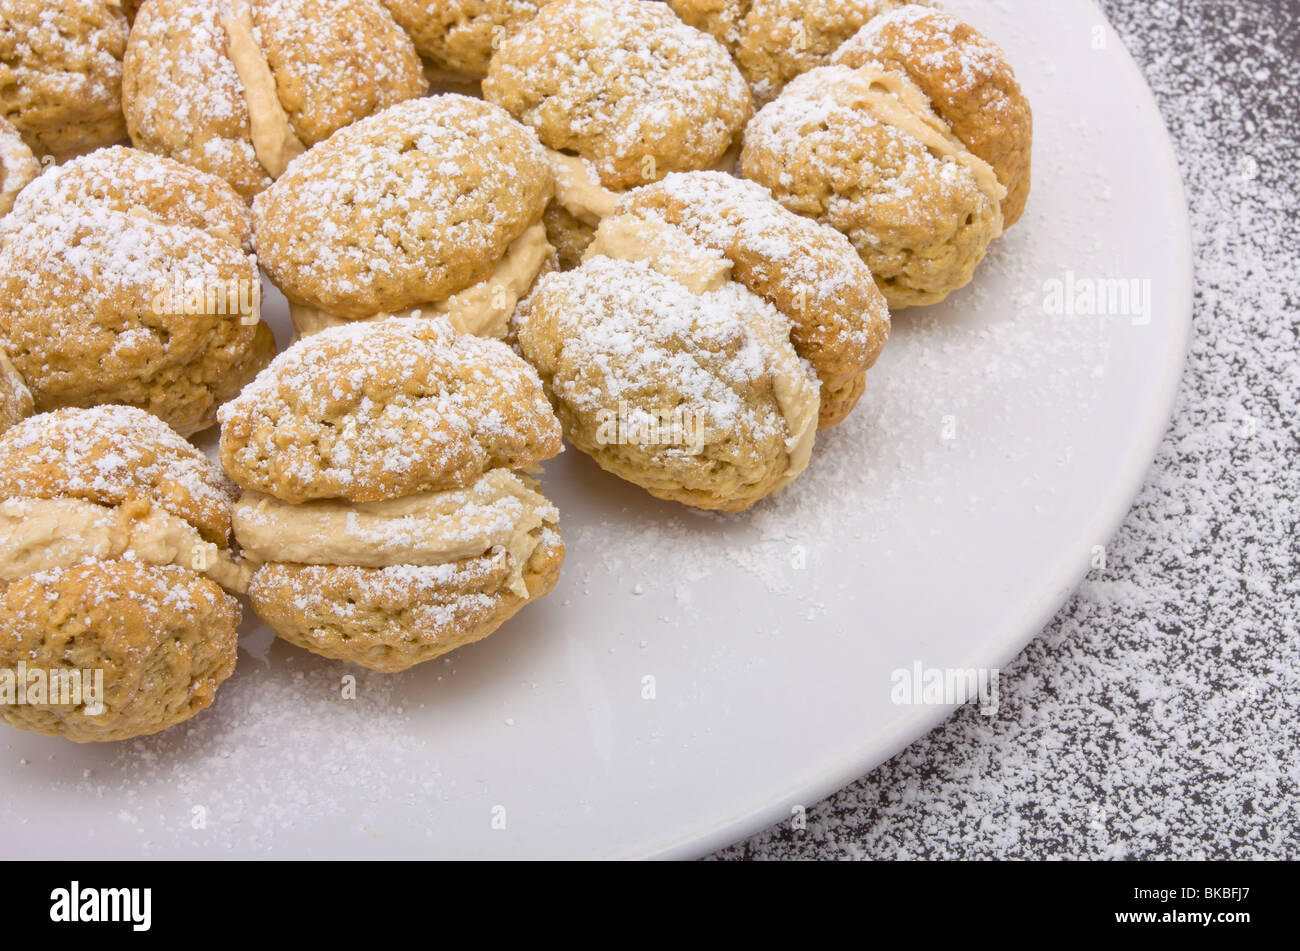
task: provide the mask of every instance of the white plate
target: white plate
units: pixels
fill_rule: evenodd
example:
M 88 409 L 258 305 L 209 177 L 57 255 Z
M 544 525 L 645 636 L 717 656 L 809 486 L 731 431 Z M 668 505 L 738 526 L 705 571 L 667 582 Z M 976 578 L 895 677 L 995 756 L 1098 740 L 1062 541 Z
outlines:
M 359 673 L 357 700 L 341 699 L 343 668 L 284 645 L 249 623 L 238 670 L 209 712 L 157 737 L 109 747 L 82 747 L 7 729 L 0 736 L 0 854 L 5 857 L 470 856 L 691 856 L 739 838 L 850 782 L 943 720 L 949 708 L 893 705 L 891 672 L 910 667 L 997 667 L 1010 661 L 1061 605 L 1124 516 L 1161 439 L 1184 360 L 1191 311 L 1189 231 L 1177 167 L 1151 95 L 1101 13 L 1088 0 L 948 0 L 1006 48 L 1036 109 L 1035 188 L 1027 217 L 995 249 L 972 286 L 938 309 L 903 315 L 851 422 L 820 439 L 813 467 L 788 493 L 743 517 L 704 516 L 649 499 L 571 451 L 547 467 L 546 487 L 561 508 L 569 554 L 560 588 L 486 641 L 399 677 Z M 1132 278 L 1151 282 L 1151 319 L 1046 314 L 1046 281 Z M 645 677 L 653 677 L 655 699 L 643 699 Z

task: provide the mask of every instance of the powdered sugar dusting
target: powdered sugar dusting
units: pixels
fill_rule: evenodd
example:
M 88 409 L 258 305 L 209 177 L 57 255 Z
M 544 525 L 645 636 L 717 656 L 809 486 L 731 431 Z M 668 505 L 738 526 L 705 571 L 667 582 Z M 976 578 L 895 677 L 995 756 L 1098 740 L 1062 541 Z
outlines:
M 550 167 L 536 136 L 497 107 L 459 95 L 443 95 L 402 103 L 343 129 L 295 161 L 273 187 L 258 197 L 254 205 L 258 249 L 269 277 L 291 297 L 348 317 L 368 317 L 387 307 L 389 312 L 438 301 L 487 277 L 511 243 L 539 218 L 552 190 Z
M 423 799 L 429 811 L 429 829 L 437 826 L 437 799 L 457 784 L 457 777 L 441 773 L 436 752 L 410 733 L 410 713 L 393 680 L 353 667 L 355 687 L 349 690 L 340 667 L 278 644 L 274 668 L 267 663 L 264 646 L 244 641 L 236 675 L 222 686 L 213 708 L 164 734 L 118 744 L 79 782 L 55 785 L 63 792 L 111 799 L 117 822 L 137 830 L 136 848 L 145 856 L 183 843 L 219 854 L 265 852 L 325 821 L 359 834 L 384 810 Z M 318 839 L 311 852 L 321 857 L 336 854 L 338 840 Z M 165 806 L 154 798 L 160 782 L 169 789 Z
M 290 501 L 340 497 L 366 502 L 468 484 L 491 467 L 524 468 L 560 451 L 559 429 L 535 371 L 501 342 L 456 333 L 445 322 L 412 317 L 340 326 L 309 336 L 278 356 L 238 397 L 221 407 L 223 461 L 241 485 Z
M 709 167 L 723 155 L 753 107 L 744 79 L 716 40 L 682 23 L 664 4 L 639 0 L 560 0 L 542 7 L 535 19 L 506 40 L 494 56 L 483 93 L 535 129 L 549 148 L 574 151 L 593 162 L 606 187 L 617 189 L 657 178 L 668 171 Z M 651 175 L 646 175 L 646 156 L 656 160 Z
M 251 195 L 271 181 L 258 162 L 251 139 L 251 125 L 243 87 L 227 51 L 228 41 L 221 20 L 232 11 L 228 0 L 197 0 L 188 4 L 161 0 L 144 8 L 134 23 L 125 60 L 124 109 L 132 139 L 137 146 L 172 156 L 228 180 L 245 195 Z
M 893 49 L 907 61 L 916 63 L 919 69 L 942 72 L 949 87 L 956 94 L 973 92 L 986 79 L 1000 70 L 1004 61 L 1002 51 L 986 39 L 965 35 L 965 19 L 915 4 L 908 4 L 874 18 L 834 53 L 831 62 L 857 66 L 869 62 L 883 50 L 881 35 L 887 32 L 894 36 Z M 1007 108 L 1008 104 L 999 99 L 986 104 L 994 108 Z M 940 40 L 937 48 L 931 49 L 935 36 Z

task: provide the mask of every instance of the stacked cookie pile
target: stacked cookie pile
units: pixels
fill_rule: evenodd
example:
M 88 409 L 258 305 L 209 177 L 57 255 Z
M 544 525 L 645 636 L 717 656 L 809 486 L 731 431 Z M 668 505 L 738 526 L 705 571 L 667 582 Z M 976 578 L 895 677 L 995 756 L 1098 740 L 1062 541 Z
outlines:
M 1002 52 L 970 25 L 926 3 L 891 0 L 354 0 L 76 0 L 58 5 L 0 0 L 0 670 L 103 671 L 110 682 L 97 702 L 0 704 L 0 716 L 17 726 L 88 742 L 163 730 L 205 708 L 233 669 L 241 597 L 285 640 L 327 658 L 398 672 L 484 637 L 556 585 L 564 555 L 557 511 L 540 489 L 537 467 L 568 442 L 606 470 L 661 499 L 736 513 L 793 484 L 813 461 L 818 433 L 850 415 L 889 336 L 892 309 L 936 303 L 971 281 L 990 244 L 1022 216 L 1030 187 L 1031 111 Z M 263 275 L 288 299 L 296 340 L 280 355 L 260 312 Z M 220 423 L 219 466 L 186 440 Z

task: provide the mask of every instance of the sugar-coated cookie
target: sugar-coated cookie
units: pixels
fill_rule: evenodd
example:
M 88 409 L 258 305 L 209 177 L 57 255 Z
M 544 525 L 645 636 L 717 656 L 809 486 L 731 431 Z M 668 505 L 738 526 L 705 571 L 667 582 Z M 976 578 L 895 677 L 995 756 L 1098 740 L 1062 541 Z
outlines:
M 214 424 L 217 405 L 235 394 L 274 354 L 274 337 L 260 318 L 259 272 L 250 252 L 251 229 L 248 208 L 231 188 L 215 177 L 161 157 L 123 147 L 109 147 L 71 161 L 44 174 L 21 192 L 12 212 L 0 220 L 0 337 L 40 410 L 120 402 L 145 408 L 187 436 Z
M 555 585 L 563 557 L 557 513 L 526 470 L 561 451 L 561 432 L 535 371 L 502 342 L 459 333 L 446 323 L 417 317 L 331 327 L 297 343 L 278 358 L 222 413 L 221 461 L 244 490 L 234 514 L 235 531 L 246 556 L 257 565 L 248 590 L 255 611 L 283 637 L 314 652 L 383 671 L 399 671 L 486 636 L 528 602 L 544 596 Z
M 934 304 L 968 283 L 990 246 L 1022 212 L 1029 188 L 1032 114 L 1001 51 L 958 17 L 910 3 L 873 19 L 832 56 L 833 65 L 812 70 L 789 83 L 778 98 L 763 108 L 746 130 L 741 160 L 741 174 L 766 186 L 788 209 L 831 225 L 848 236 L 872 271 L 892 307 Z
M 929 99 L 935 111 L 950 126 L 954 135 L 974 154 L 992 166 L 1007 193 L 1002 203 L 1004 227 L 1009 228 L 1022 216 L 1031 186 L 1032 110 L 1004 53 L 970 24 L 949 14 L 913 4 L 871 22 L 834 53 L 833 62 L 852 67 L 880 67 L 905 73 Z
M 716 172 L 671 174 L 664 181 L 629 192 L 618 207 L 620 212 L 681 228 L 692 240 L 720 255 L 731 265 L 731 278 L 778 309 L 791 323 L 791 340 L 799 356 L 810 363 L 821 383 L 820 427 L 841 423 L 862 396 L 866 371 L 873 366 L 888 338 L 890 321 L 887 303 L 875 285 L 871 273 L 842 234 L 786 210 L 758 185 Z
M 54 4 L 41 0 L 0 0 L 0 118 L 9 120 L 36 154 L 61 159 L 125 140 L 127 132 L 122 113 L 123 60 L 130 26 L 119 2 L 115 0 L 62 0 Z
M 535 130 L 551 152 L 556 181 L 556 200 L 546 215 L 548 238 L 559 251 L 562 266 L 573 266 L 620 191 L 659 180 L 671 172 L 709 169 L 731 163 L 733 145 L 754 107 L 743 77 L 719 42 L 681 22 L 666 4 L 643 0 L 556 0 L 503 40 L 492 59 L 482 93 Z
M 28 681 L 25 701 L 0 704 L 0 718 L 12 725 L 81 742 L 118 740 L 162 730 L 191 717 L 212 703 L 218 686 L 234 669 L 240 609 L 229 592 L 244 591 L 250 571 L 232 549 L 231 519 L 235 489 L 217 466 L 158 419 L 130 406 L 103 406 L 90 409 L 67 409 L 26 419 L 0 436 L 0 690 L 8 672 L 25 671 Z M 76 672 L 78 696 L 58 678 Z M 46 685 L 41 696 L 30 692 L 37 681 Z
M 548 148 L 570 152 L 592 162 L 604 187 L 620 190 L 654 181 L 671 172 L 711 168 L 723 157 L 752 111 L 752 101 L 741 75 L 718 42 L 683 24 L 665 4 L 648 0 L 559 0 L 542 7 L 537 16 L 504 41 L 494 55 L 483 88 L 485 97 L 535 129 Z
M 741 511 L 793 481 L 808 466 L 817 429 L 841 422 L 863 394 L 865 378 L 889 335 L 889 312 L 866 267 L 843 235 L 782 209 L 762 187 L 716 172 L 671 174 L 661 182 L 628 192 L 600 224 L 577 269 L 545 275 L 514 315 L 518 345 L 540 373 L 570 441 L 606 469 L 660 497 L 707 509 Z
M 255 243 L 263 268 L 289 300 L 295 324 L 302 335 L 351 321 L 419 312 L 422 316 L 443 319 L 464 332 L 501 337 L 516 302 L 554 255 L 540 218 L 553 192 L 553 176 L 547 156 L 533 132 L 496 106 L 460 95 L 446 94 L 400 104 L 342 130 L 307 154 L 254 202 Z

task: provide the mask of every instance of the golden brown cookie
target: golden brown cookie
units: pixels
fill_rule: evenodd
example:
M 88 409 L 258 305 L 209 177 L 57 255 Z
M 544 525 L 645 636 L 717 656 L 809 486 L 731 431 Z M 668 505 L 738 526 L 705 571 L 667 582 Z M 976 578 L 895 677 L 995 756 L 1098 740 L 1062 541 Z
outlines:
M 0 436 L 0 695 L 10 672 L 21 662 L 49 682 L 51 670 L 101 676 L 102 693 L 76 702 L 53 696 L 14 705 L 0 704 L 0 717 L 16 726 L 83 742 L 121 739 L 157 731 L 184 720 L 210 704 L 217 685 L 234 670 L 238 603 L 221 590 L 245 591 L 250 571 L 233 549 L 230 518 L 236 490 L 217 466 L 157 418 L 125 405 L 87 409 L 67 409 L 26 419 Z M 86 700 L 102 703 L 102 711 L 87 710 Z
M 1007 194 L 990 165 L 969 151 L 935 112 L 923 92 L 903 74 L 872 67 L 857 69 L 832 66 L 816 69 L 793 80 L 777 99 L 764 108 L 746 130 L 741 165 L 744 176 L 766 186 L 787 209 L 829 225 L 849 237 L 893 308 L 935 303 L 969 282 L 991 242 L 1003 233 L 1001 203 Z
M 227 550 L 231 534 L 230 511 L 236 491 L 229 479 L 205 455 L 150 414 L 131 407 L 110 405 L 86 409 L 63 409 L 23 421 L 0 437 L 0 498 L 75 499 L 109 508 L 158 509 L 192 525 L 202 539 Z
M 60 0 L 59 4 L 38 0 L 0 0 L 0 116 L 16 127 L 29 147 L 39 155 L 52 155 L 59 159 L 125 140 L 126 129 L 122 113 L 122 62 L 127 43 L 128 23 L 119 3 L 109 0 Z
M 37 573 L 92 561 L 129 560 L 160 566 L 176 565 L 206 576 L 236 593 L 245 590 L 249 573 L 231 546 L 231 510 L 235 489 L 216 465 L 154 416 L 123 405 L 89 409 L 69 409 L 33 417 L 8 430 L 0 442 L 0 459 L 7 465 L 0 486 L 0 585 Z
M 329 498 L 372 501 L 468 485 L 493 468 L 523 469 L 560 452 L 560 432 L 534 371 L 501 342 L 457 333 L 443 321 L 397 318 L 330 329 L 301 341 L 280 355 L 221 412 L 221 459 L 226 470 L 242 487 L 292 502 Z
M 0 218 L 10 211 L 19 192 L 41 173 L 41 165 L 13 126 L 0 116 Z
M 763 104 L 774 98 L 791 79 L 814 68 L 827 64 L 832 53 L 872 18 L 907 4 L 907 0 L 668 0 L 674 11 L 687 23 L 711 34 L 726 46 L 749 84 L 757 102 Z M 925 0 L 925 6 L 933 5 L 932 0 Z
M 818 377 L 792 346 L 790 318 L 734 278 L 734 265 L 717 250 L 652 214 L 629 212 L 603 220 L 580 268 L 546 275 L 515 315 L 519 346 L 541 375 L 569 440 L 607 470 L 659 497 L 706 509 L 740 511 L 789 483 L 808 465 L 820 412 Z
M 516 300 L 529 288 L 552 254 L 541 217 L 554 189 L 548 158 L 533 132 L 498 107 L 460 95 L 442 95 L 404 103 L 348 127 L 308 153 L 254 203 L 255 243 L 263 268 L 290 301 L 296 327 L 304 334 L 339 323 L 418 311 L 425 316 L 443 315 L 458 330 L 490 336 L 503 336 Z
M 118 560 L 50 570 L 19 579 L 0 590 L 0 693 L 9 672 L 26 675 L 23 700 L 0 704 L 0 718 L 15 727 L 80 742 L 106 742 L 155 733 L 188 719 L 212 704 L 219 685 L 232 674 L 235 665 L 239 611 L 237 602 L 211 581 L 185 569 Z M 38 695 L 36 683 L 46 684 Z
M 274 337 L 260 319 L 260 278 L 249 248 L 249 215 L 239 196 L 220 180 L 163 158 L 116 146 L 81 157 L 43 175 L 21 193 L 11 214 L 0 220 L 0 336 L 7 341 L 10 359 L 23 377 L 39 410 L 122 402 L 150 410 L 187 436 L 213 424 L 217 405 L 237 392 L 274 354 Z
M 850 243 L 838 232 L 786 210 L 758 185 L 715 172 L 673 174 L 661 182 L 629 192 L 619 206 L 620 213 L 647 214 L 683 230 L 693 240 L 721 255 L 731 266 L 731 278 L 778 309 L 791 322 L 791 340 L 799 356 L 810 363 L 821 383 L 820 428 L 839 424 L 862 396 L 866 371 L 874 365 L 889 336 L 890 320 L 886 301 L 873 282 L 871 274 Z
M 382 0 L 395 19 L 411 36 L 417 49 L 436 73 L 455 79 L 480 80 L 486 75 L 491 56 L 505 38 L 531 19 L 550 0 Z
M 175 158 L 223 178 L 248 199 L 270 184 L 295 156 L 351 122 L 428 91 L 420 60 L 411 42 L 378 0 L 338 3 L 327 0 L 149 0 L 135 20 L 125 58 L 123 104 L 132 140 L 138 147 Z
M 246 556 L 258 565 L 248 591 L 257 614 L 289 641 L 320 654 L 391 673 L 486 636 L 528 601 L 544 596 L 554 586 L 563 556 L 556 512 L 524 470 L 561 451 L 561 433 L 535 371 L 500 341 L 460 334 L 444 322 L 409 317 L 325 329 L 288 349 L 222 412 L 221 458 L 244 492 L 234 511 L 234 529 Z
M 1007 194 L 1001 205 L 1006 228 L 1019 221 L 1027 202 L 1031 184 L 1032 110 L 1003 51 L 972 26 L 955 16 L 913 4 L 872 21 L 834 54 L 834 62 L 851 67 L 871 66 L 898 71 L 908 76 L 928 98 L 935 112 L 949 124 L 954 135 L 974 154 L 992 166 Z
M 752 112 L 752 100 L 742 76 L 718 41 L 683 24 L 665 4 L 646 0 L 558 0 L 543 7 L 535 17 L 502 42 L 491 62 L 482 93 L 536 130 L 547 147 L 590 160 L 605 187 L 620 190 L 658 180 L 670 172 L 712 168 L 723 157 Z

